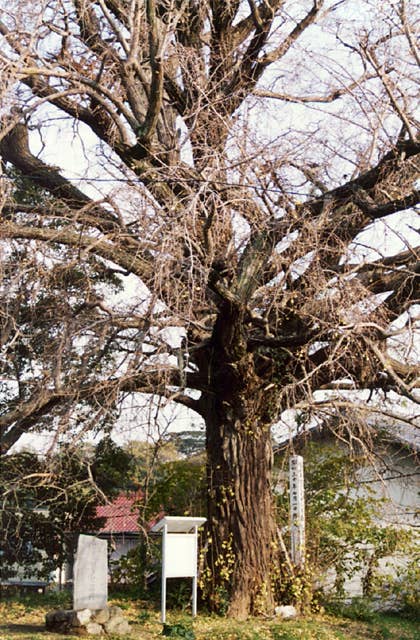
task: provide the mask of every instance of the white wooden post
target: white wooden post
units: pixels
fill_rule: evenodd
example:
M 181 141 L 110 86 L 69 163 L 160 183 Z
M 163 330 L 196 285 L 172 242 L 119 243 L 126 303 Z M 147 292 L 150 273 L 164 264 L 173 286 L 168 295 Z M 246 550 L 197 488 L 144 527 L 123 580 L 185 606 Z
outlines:
M 290 457 L 289 468 L 290 506 L 291 553 L 291 557 L 293 564 L 297 567 L 303 567 L 305 562 L 305 515 L 304 490 L 303 457 L 296 455 Z

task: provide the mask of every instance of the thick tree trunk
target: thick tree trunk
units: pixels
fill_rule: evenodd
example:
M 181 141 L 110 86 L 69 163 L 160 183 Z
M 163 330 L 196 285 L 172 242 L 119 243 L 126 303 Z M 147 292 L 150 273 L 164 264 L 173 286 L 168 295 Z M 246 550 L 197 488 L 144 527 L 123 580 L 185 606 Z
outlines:
M 270 611 L 273 606 L 270 584 L 274 551 L 274 528 L 270 481 L 271 477 L 271 446 L 269 430 L 261 427 L 250 429 L 247 424 L 233 417 L 231 420 L 208 422 L 207 454 L 208 458 L 209 518 L 210 545 L 209 550 L 209 565 L 211 569 L 212 594 L 213 606 L 227 609 L 227 613 L 233 617 L 243 619 L 252 614 Z
M 243 619 L 252 614 L 271 612 L 273 605 L 271 578 L 275 553 L 275 530 L 271 483 L 272 451 L 269 421 L 265 404 L 268 399 L 260 378 L 256 375 L 253 356 L 244 349 L 230 350 L 216 348 L 220 345 L 215 339 L 209 369 L 212 392 L 206 395 L 204 412 L 207 425 L 207 444 L 209 541 L 207 557 L 208 563 L 209 597 L 211 606 L 239 619 Z M 237 347 L 241 341 L 234 340 Z M 226 323 L 223 328 L 226 338 Z

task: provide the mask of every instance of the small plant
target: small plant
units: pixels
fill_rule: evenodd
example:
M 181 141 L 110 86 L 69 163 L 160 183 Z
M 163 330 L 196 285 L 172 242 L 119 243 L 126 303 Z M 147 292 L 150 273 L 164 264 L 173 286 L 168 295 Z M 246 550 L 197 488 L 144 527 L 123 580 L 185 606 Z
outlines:
M 343 602 L 339 603 L 329 604 L 328 609 L 331 613 L 353 620 L 370 623 L 376 620 L 377 616 L 376 612 L 373 610 L 371 602 L 369 599 L 360 597 L 354 597 L 349 604 Z
M 295 640 L 296 637 L 294 633 L 290 630 L 278 627 L 274 627 L 271 629 L 271 633 L 273 640 Z
M 185 640 L 195 640 L 195 635 L 191 625 L 179 622 L 174 624 L 164 624 L 163 626 L 162 635 L 167 637 L 176 638 L 181 638 Z
M 72 600 L 72 594 L 70 589 L 65 589 L 61 591 L 47 591 L 43 597 L 41 601 L 47 603 L 51 606 L 55 606 L 64 608 L 69 607 Z
M 169 608 L 176 609 L 180 609 L 184 611 L 191 605 L 191 585 L 183 578 L 179 579 L 171 580 L 167 587 L 167 604 Z
M 214 595 L 214 599 L 216 606 L 217 613 L 222 617 L 226 615 L 228 610 L 229 604 L 229 593 L 224 586 L 218 586 L 215 590 Z
M 150 620 L 151 615 L 149 611 L 145 610 L 144 610 L 139 613 L 138 614 L 136 620 L 139 623 L 144 623 Z

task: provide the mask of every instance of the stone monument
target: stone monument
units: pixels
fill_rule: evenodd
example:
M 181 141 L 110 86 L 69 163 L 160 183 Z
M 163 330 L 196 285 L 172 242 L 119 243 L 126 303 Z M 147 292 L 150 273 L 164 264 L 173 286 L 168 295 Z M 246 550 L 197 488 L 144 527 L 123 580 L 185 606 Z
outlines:
M 79 635 L 125 635 L 130 633 L 130 626 L 125 618 L 121 609 L 116 606 L 107 607 L 108 578 L 107 541 L 90 536 L 81 534 L 79 537 L 74 569 L 73 596 L 73 609 L 53 611 L 46 614 L 46 626 L 47 630 L 61 633 Z
M 97 610 L 105 608 L 107 604 L 108 588 L 108 574 L 107 541 L 91 536 L 81 534 L 79 535 L 74 572 L 73 599 L 73 608 L 77 611 L 85 609 Z

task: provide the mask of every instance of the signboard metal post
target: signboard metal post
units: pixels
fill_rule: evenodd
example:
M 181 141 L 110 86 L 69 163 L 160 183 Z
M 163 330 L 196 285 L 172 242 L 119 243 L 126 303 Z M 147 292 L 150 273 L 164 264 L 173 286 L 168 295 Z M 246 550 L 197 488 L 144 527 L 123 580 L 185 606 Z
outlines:
M 167 524 L 165 524 L 163 529 L 162 548 L 162 566 L 161 589 L 161 620 L 164 624 L 166 620 L 166 582 L 167 578 L 166 574 L 167 560 L 166 544 L 167 534 Z

